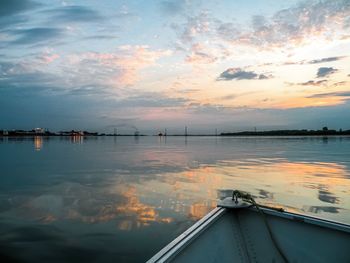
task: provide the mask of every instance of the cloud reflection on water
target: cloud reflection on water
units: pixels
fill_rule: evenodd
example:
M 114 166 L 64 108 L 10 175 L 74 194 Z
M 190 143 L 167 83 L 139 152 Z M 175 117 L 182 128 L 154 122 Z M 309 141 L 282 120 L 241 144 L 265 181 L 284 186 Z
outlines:
M 96 186 L 89 186 L 76 183 L 66 183 L 47 188 L 44 194 L 37 196 L 28 196 L 21 199 L 11 206 L 5 202 L 1 203 L 8 208 L 4 212 L 8 214 L 20 214 L 26 217 L 32 217 L 43 222 L 48 223 L 58 220 L 72 220 L 87 223 L 98 223 L 112 221 L 117 221 L 118 228 L 122 230 L 129 230 L 133 228 L 149 226 L 151 222 L 169 223 L 177 220 L 177 214 L 161 216 L 161 211 L 172 211 L 194 220 L 199 219 L 215 206 L 217 199 L 232 194 L 229 190 L 220 192 L 220 189 L 242 189 L 251 193 L 262 203 L 286 206 L 313 213 L 338 213 L 339 208 L 344 207 L 349 200 L 350 190 L 349 172 L 344 165 L 332 163 L 311 163 L 297 162 L 291 163 L 286 160 L 262 159 L 258 160 L 222 161 L 215 166 L 201 166 L 180 172 L 171 172 L 157 175 L 152 179 L 134 183 L 117 179 L 106 185 Z M 339 205 L 334 209 L 327 209 L 329 203 Z M 305 210 L 305 206 L 317 208 Z
M 215 166 L 207 167 L 201 167 L 178 173 L 165 174 L 155 182 L 152 181 L 145 184 L 152 184 L 152 188 L 161 190 L 163 194 L 174 192 L 181 192 L 182 201 L 187 201 L 196 196 L 200 199 L 205 200 L 209 199 L 214 202 L 219 197 L 232 194 L 229 192 L 216 194 L 218 189 L 242 189 L 251 193 L 256 197 L 259 202 L 264 203 L 289 207 L 303 212 L 303 205 L 313 206 L 317 205 L 321 208 L 323 204 L 332 203 L 344 207 L 349 200 L 350 192 L 350 182 L 348 178 L 349 172 L 346 166 L 334 163 L 316 162 L 312 163 L 298 162 L 289 162 L 285 159 L 261 159 L 257 160 L 222 161 Z M 319 213 L 321 212 L 332 213 L 339 210 L 325 209 L 308 209 L 307 211 L 313 213 Z

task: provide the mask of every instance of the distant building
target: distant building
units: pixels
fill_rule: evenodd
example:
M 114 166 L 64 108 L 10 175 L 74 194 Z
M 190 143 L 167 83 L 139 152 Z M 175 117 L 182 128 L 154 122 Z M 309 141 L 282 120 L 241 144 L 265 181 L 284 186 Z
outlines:
M 72 130 L 70 133 L 71 136 L 84 136 L 84 131 L 76 131 Z
M 45 133 L 45 130 L 42 128 L 35 128 L 34 131 L 36 135 L 40 135 Z
M 72 130 L 70 131 L 61 131 L 60 130 L 59 135 L 64 136 L 84 136 L 86 132 L 87 133 L 89 132 L 79 131 Z

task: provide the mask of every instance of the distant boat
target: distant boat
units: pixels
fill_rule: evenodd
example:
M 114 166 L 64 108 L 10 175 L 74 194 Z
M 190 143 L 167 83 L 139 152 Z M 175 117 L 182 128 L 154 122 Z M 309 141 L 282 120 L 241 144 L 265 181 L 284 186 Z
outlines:
M 303 262 L 334 262 L 341 263 L 350 262 L 350 225 L 330 221 L 308 216 L 286 212 L 282 209 L 270 208 L 256 204 L 249 194 L 234 190 L 233 196 L 220 201 L 217 207 L 161 250 L 147 262 L 239 262 Z

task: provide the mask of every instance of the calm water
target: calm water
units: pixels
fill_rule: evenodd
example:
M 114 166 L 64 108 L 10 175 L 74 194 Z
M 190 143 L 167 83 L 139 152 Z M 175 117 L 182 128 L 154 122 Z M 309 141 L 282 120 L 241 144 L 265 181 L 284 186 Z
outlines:
M 226 189 L 239 189 L 251 192 L 256 197 L 258 202 L 278 206 L 283 205 L 287 210 L 305 213 L 324 218 L 350 223 L 350 138 L 344 137 L 316 138 L 262 138 L 170 137 L 166 138 L 150 137 L 87 138 L 83 139 L 59 138 L 0 138 L 0 258 L 21 262 L 143 262 L 213 208 L 217 200 L 230 193 Z

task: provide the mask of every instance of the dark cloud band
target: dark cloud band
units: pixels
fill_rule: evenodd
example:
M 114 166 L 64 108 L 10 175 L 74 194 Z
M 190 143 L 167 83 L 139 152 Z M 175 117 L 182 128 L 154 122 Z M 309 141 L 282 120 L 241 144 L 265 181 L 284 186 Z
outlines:
M 271 75 L 259 74 L 252 71 L 245 71 L 240 68 L 229 68 L 220 74 L 220 76 L 216 79 L 219 80 L 259 80 L 268 79 L 272 77 Z
M 319 78 L 324 77 L 328 77 L 328 76 L 337 72 L 339 70 L 332 67 L 321 67 L 318 69 L 317 76 Z

